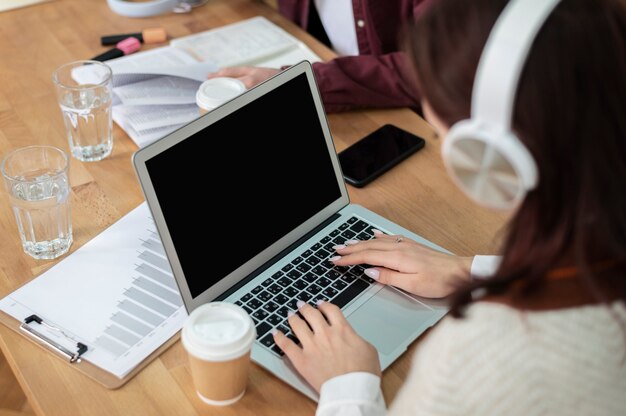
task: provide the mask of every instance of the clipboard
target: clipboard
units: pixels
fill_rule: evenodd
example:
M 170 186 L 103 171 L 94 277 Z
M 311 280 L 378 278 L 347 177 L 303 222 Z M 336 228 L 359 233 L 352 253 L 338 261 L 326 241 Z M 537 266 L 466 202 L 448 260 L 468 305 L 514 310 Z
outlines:
M 112 390 L 120 388 L 130 380 L 162 353 L 177 342 L 180 338 L 180 330 L 167 341 L 147 357 L 137 366 L 123 378 L 119 378 L 112 374 L 82 358 L 82 353 L 77 359 L 72 362 L 70 358 L 60 353 L 43 341 L 34 337 L 27 336 L 26 338 L 46 352 L 52 352 L 53 356 L 92 379 L 106 388 Z M 0 311 L 0 322 L 10 329 L 21 335 L 25 334 L 24 330 L 19 328 L 25 323 L 19 321 L 2 311 Z
M 163 247 L 145 201 L 94 238 L 32 280 L 0 299 L 0 322 L 108 389 L 118 389 L 179 339 L 181 329 L 187 314 Z

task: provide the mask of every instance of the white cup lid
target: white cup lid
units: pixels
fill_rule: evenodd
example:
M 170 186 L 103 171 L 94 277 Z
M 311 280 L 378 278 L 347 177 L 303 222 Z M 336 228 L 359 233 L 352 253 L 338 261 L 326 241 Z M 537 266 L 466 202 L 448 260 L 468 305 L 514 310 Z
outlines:
M 215 108 L 229 100 L 246 91 L 246 86 L 239 80 L 234 78 L 220 77 L 204 81 L 200 86 L 196 94 L 196 102 L 199 107 L 209 110 Z
M 192 311 L 184 324 L 181 337 L 184 346 L 187 351 L 198 358 L 215 361 L 224 361 L 240 357 L 249 351 L 256 337 L 256 331 L 253 321 L 244 309 L 234 304 L 226 302 L 212 302 L 201 306 Z

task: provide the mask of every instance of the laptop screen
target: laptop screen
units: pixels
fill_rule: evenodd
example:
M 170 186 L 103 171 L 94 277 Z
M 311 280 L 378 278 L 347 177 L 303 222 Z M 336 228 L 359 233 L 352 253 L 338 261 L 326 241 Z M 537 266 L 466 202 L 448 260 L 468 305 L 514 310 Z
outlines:
M 306 74 L 302 73 L 187 138 L 145 161 L 145 165 L 189 288 L 190 294 L 194 298 L 342 196 Z M 214 253 L 209 247 L 220 247 Z

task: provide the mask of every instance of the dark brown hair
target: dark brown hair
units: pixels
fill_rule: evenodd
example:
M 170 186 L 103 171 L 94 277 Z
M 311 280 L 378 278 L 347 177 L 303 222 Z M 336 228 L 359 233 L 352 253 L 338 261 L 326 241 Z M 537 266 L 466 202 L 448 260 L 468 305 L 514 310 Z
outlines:
M 482 287 L 489 294 L 504 294 L 514 282 L 523 282 L 528 293 L 538 289 L 548 272 L 558 266 L 575 266 L 584 285 L 599 301 L 606 300 L 598 286 L 598 278 L 593 266 L 599 262 L 610 261 L 615 264 L 613 272 L 623 282 L 626 276 L 626 15 L 624 7 L 616 0 L 564 0 L 555 9 L 539 32 L 523 69 L 516 97 L 513 128 L 535 159 L 539 170 L 539 185 L 526 196 L 508 226 L 501 265 L 492 279 L 475 282 L 458 290 L 452 301 L 453 312 L 458 315 L 469 302 L 471 292 Z M 430 8 L 406 33 L 406 49 L 414 64 L 419 88 L 435 113 L 449 126 L 470 116 L 471 95 L 476 67 L 490 31 L 508 0 L 435 0 Z M 626 292 L 616 296 L 626 300 Z

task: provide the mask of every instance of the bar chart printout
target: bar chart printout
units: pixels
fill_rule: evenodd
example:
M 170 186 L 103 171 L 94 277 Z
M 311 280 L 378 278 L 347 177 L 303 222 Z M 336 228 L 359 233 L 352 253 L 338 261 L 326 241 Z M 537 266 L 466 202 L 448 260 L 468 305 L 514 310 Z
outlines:
M 77 341 L 87 345 L 88 349 L 82 358 L 121 378 L 180 330 L 187 315 L 163 248 L 145 201 L 139 206 L 75 252 L 32 281 L 0 300 L 0 309 L 20 321 L 34 313 L 48 325 L 32 324 L 38 332 L 70 350 L 76 350 Z

